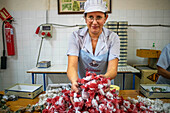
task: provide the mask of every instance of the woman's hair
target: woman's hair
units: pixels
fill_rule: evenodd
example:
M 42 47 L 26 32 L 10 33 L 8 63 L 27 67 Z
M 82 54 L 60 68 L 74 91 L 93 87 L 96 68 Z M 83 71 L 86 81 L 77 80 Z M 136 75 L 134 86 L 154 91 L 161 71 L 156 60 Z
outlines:
M 88 16 L 87 15 L 87 13 L 84 13 L 84 17 Z M 106 18 L 107 13 L 105 12 L 104 14 Z

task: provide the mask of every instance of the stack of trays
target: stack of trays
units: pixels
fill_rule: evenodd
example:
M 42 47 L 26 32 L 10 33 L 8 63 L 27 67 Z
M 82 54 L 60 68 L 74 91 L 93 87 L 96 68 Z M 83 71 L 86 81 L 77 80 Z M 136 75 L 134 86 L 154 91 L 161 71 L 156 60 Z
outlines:
M 126 21 L 119 21 L 118 26 L 118 32 L 117 32 L 119 36 L 120 40 L 120 57 L 119 64 L 117 65 L 122 66 L 126 66 L 127 64 L 127 41 L 128 39 L 127 34 L 127 30 L 128 22 Z
M 109 30 L 114 32 L 117 33 L 118 26 L 118 22 L 116 21 L 108 21 L 105 27 L 109 29 Z
M 108 21 L 106 25 L 105 26 L 105 27 L 114 32 L 118 34 L 120 39 L 120 57 L 119 64 L 117 65 L 122 66 L 126 66 L 127 64 L 127 39 L 128 41 L 127 34 L 128 22 L 126 21 L 118 21 L 120 22 L 114 21 Z

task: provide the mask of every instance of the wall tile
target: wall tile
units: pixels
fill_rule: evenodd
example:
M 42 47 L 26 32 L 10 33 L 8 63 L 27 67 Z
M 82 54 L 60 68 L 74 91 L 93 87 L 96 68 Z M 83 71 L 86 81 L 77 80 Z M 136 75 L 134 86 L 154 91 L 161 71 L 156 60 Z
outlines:
M 170 10 L 163 10 L 163 17 L 166 18 L 170 18 Z

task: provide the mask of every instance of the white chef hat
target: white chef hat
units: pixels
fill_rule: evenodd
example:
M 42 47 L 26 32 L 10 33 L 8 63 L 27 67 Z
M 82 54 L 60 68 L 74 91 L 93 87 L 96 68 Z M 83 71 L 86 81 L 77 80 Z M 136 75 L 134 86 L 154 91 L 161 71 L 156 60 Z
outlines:
M 84 11 L 85 9 L 84 13 L 94 12 L 99 11 L 104 13 L 108 11 L 107 7 L 106 6 L 106 2 L 105 2 L 102 0 L 87 0 L 84 5 Z

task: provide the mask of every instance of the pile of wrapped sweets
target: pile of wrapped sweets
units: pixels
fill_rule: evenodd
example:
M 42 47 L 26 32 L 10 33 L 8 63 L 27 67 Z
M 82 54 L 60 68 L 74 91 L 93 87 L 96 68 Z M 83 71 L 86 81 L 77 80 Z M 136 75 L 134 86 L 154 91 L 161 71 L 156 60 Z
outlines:
M 71 91 L 70 87 L 59 88 L 56 90 L 48 90 L 46 93 L 39 96 L 39 102 L 31 107 L 44 106 L 43 113 L 122 113 L 126 112 L 133 113 L 147 113 L 145 112 L 152 113 L 161 112 L 170 113 L 170 103 L 164 103 L 160 100 L 159 99 L 153 100 L 144 97 L 138 96 L 137 98 L 139 99 L 130 98 L 130 97 L 127 99 L 123 99 L 123 97 L 118 96 L 115 90 L 115 89 L 110 91 L 110 90 L 106 92 L 105 91 L 111 84 L 111 83 L 110 79 L 106 78 L 103 77 L 94 73 L 87 72 L 85 77 L 83 79 L 79 79 L 78 81 L 79 87 L 79 92 L 77 93 L 73 91 Z M 72 97 L 73 102 L 72 104 L 71 99 Z
M 5 104 L 9 101 L 14 101 L 18 100 L 18 97 L 14 95 L 4 95 L 0 94 L 0 113 L 11 113 L 12 112 L 8 106 Z

